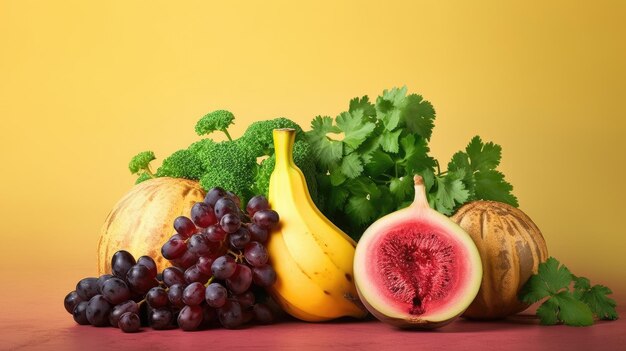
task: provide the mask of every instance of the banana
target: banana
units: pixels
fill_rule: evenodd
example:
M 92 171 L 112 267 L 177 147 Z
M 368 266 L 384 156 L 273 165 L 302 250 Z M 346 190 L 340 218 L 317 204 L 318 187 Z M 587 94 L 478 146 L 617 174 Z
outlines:
M 269 201 L 272 208 L 279 213 L 280 219 L 278 227 L 272 231 L 268 245 L 272 265 L 277 272 L 277 281 L 270 290 L 273 297 L 286 312 L 299 319 L 312 322 L 328 320 L 345 316 L 363 317 L 368 313 L 359 300 L 353 279 L 353 261 L 356 243 L 326 218 L 317 208 L 310 197 L 304 176 L 293 161 L 292 150 L 295 137 L 295 129 L 275 129 L 273 133 L 276 159 L 275 168 L 270 178 Z

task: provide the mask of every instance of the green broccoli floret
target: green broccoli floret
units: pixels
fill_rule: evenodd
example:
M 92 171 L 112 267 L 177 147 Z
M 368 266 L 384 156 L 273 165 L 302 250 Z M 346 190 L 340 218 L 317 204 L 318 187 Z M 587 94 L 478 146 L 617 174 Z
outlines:
M 202 161 L 205 171 L 200 179 L 200 183 L 204 189 L 209 189 L 218 186 L 233 192 L 238 195 L 244 201 L 251 197 L 256 167 L 257 167 L 256 158 L 253 157 L 235 142 L 225 141 L 218 143 L 214 143 L 209 147 L 197 147 L 197 157 Z
M 154 152 L 150 151 L 145 151 L 139 153 L 132 158 L 128 165 L 129 169 L 132 174 L 137 174 L 140 172 L 147 172 L 150 174 L 152 174 L 149 167 L 150 162 L 156 159 Z
M 135 184 L 138 184 L 144 181 L 151 179 L 154 177 L 147 173 L 143 173 L 136 179 Z
M 294 142 L 293 155 L 294 161 L 303 173 L 304 174 L 311 197 L 315 203 L 319 205 L 318 198 L 315 161 L 314 156 L 308 143 L 302 140 Z M 270 177 L 274 169 L 275 163 L 275 156 L 274 154 L 261 162 L 255 178 L 255 183 L 254 190 L 255 194 L 262 194 L 266 196 L 268 195 Z
M 156 177 L 168 177 L 183 178 L 195 180 L 199 179 L 205 173 L 205 169 L 200 158 L 194 152 L 184 149 L 175 152 L 164 160 L 163 163 L 156 173 Z
M 231 124 L 232 126 L 234 120 L 234 116 L 231 112 L 224 110 L 217 110 L 207 114 L 200 119 L 195 126 L 195 130 L 197 134 L 201 136 L 204 135 L 209 134 L 215 131 L 220 131 L 224 133 L 230 141 L 233 141 L 227 129 Z
M 241 138 L 240 137 L 237 141 L 253 155 L 256 157 L 269 156 L 274 153 L 273 138 L 273 129 L 292 128 L 296 130 L 296 140 L 304 140 L 305 136 L 300 126 L 292 120 L 280 117 L 275 119 L 253 122 L 247 129 Z

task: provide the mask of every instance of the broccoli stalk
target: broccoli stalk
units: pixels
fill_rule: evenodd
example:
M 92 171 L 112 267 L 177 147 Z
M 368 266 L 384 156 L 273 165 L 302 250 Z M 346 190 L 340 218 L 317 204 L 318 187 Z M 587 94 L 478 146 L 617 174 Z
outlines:
M 197 134 L 201 136 L 209 134 L 215 131 L 220 131 L 225 134 L 229 141 L 233 141 L 227 129 L 231 124 L 232 126 L 234 120 L 234 116 L 231 112 L 224 110 L 217 110 L 207 114 L 200 119 L 195 126 L 195 130 Z
M 139 176 L 137 183 L 155 177 L 153 173 L 150 168 L 150 162 L 156 159 L 154 152 L 150 151 L 145 151 L 139 153 L 133 157 L 129 163 L 128 167 L 132 175 L 133 174 L 138 174 Z

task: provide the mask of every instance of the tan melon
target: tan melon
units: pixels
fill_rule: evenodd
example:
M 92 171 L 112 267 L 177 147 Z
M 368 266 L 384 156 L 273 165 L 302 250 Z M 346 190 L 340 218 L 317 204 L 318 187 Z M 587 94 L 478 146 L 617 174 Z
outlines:
M 161 256 L 160 250 L 162 245 L 174 233 L 173 222 L 175 218 L 182 215 L 189 216 L 191 208 L 196 202 L 203 201 L 205 193 L 198 182 L 185 179 L 162 177 L 145 181 L 133 187 L 115 206 L 107 217 L 102 228 L 98 248 L 98 271 L 100 275 L 111 272 L 111 257 L 117 251 L 122 249 L 128 251 L 136 258 L 145 255 L 152 257 L 157 264 L 159 272 L 170 265 L 168 261 Z
M 507 204 L 493 201 L 474 201 L 463 206 L 450 218 L 465 230 L 472 238 L 478 248 L 483 266 L 483 278 L 478 294 L 463 316 L 468 318 L 481 319 L 499 319 L 520 312 L 529 307 L 518 300 L 517 295 L 521 288 L 533 273 L 537 272 L 539 264 L 547 260 L 548 254 L 545 241 L 539 229 L 531 219 L 520 210 Z

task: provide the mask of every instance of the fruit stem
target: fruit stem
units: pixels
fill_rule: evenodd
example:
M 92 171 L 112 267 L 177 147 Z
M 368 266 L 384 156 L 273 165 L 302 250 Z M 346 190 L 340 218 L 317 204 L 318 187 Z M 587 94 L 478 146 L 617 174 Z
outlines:
M 415 195 L 414 200 L 412 206 L 425 207 L 429 207 L 428 201 L 426 195 L 423 178 L 419 175 L 414 175 L 414 181 Z
M 213 282 L 214 278 L 214 276 L 211 276 L 205 285 L 205 287 L 209 287 L 207 286 L 209 285 Z
M 275 164 L 275 168 L 282 167 L 287 167 L 293 164 L 293 145 L 295 141 L 295 129 L 289 128 L 283 128 L 281 129 L 274 129 L 273 134 L 275 149 L 275 155 L 276 159 Z

